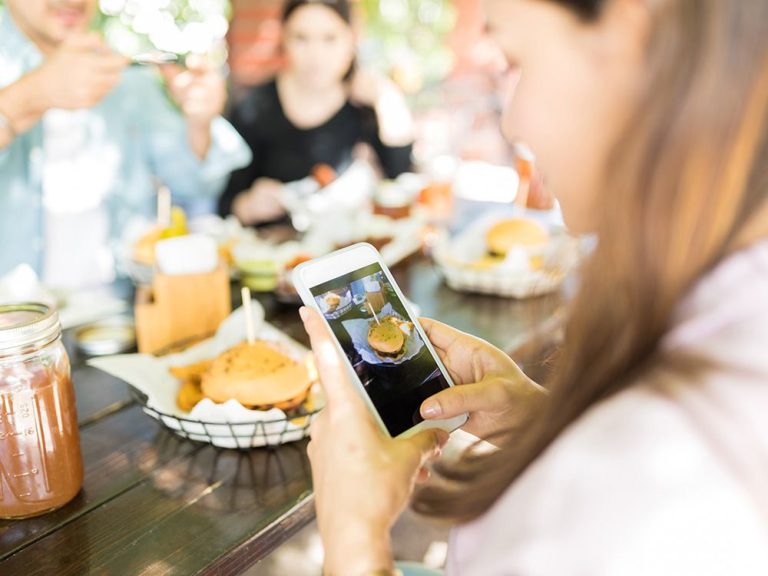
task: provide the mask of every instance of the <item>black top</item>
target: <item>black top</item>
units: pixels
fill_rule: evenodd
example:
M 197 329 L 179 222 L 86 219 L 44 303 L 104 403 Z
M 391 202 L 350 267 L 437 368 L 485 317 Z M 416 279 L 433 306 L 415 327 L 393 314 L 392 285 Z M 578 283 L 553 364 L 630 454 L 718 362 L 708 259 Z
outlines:
M 248 144 L 253 154 L 253 159 L 250 165 L 234 172 L 219 202 L 219 212 L 223 215 L 230 214 L 233 201 L 239 193 L 248 189 L 258 178 L 269 178 L 286 183 L 306 178 L 317 164 L 327 164 L 341 174 L 351 163 L 354 146 L 361 142 L 370 144 L 377 155 L 386 178 L 393 178 L 411 169 L 411 158 L 412 146 L 390 147 L 382 143 L 379 137 L 379 127 L 375 111 L 369 107 L 359 107 L 348 100 L 335 115 L 322 125 L 308 129 L 301 129 L 292 124 L 285 114 L 279 99 L 276 81 L 253 87 L 232 111 L 230 121 Z

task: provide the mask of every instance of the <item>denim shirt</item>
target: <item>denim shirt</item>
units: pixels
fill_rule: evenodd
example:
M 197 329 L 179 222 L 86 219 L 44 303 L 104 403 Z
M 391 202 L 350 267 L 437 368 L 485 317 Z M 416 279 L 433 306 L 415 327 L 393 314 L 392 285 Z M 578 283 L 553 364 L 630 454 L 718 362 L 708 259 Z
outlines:
M 231 171 L 250 163 L 250 150 L 234 128 L 223 118 L 216 118 L 212 125 L 212 144 L 205 159 L 201 162 L 189 147 L 185 119 L 168 96 L 157 72 L 152 68 L 130 67 L 123 72 L 122 79 L 113 91 L 95 107 L 87 110 L 86 129 L 89 138 L 96 139 L 96 145 L 119 150 L 119 163 L 110 189 L 106 191 L 104 203 L 109 216 L 111 246 L 118 247 L 122 230 L 128 220 L 137 216 L 154 217 L 156 206 L 156 182 L 160 181 L 171 189 L 175 201 L 215 198 L 225 185 Z M 43 262 L 44 241 L 43 174 L 45 159 L 42 121 L 0 150 L 0 276 L 21 263 L 28 263 L 40 273 Z M 43 55 L 18 29 L 7 11 L 0 10 L 0 89 L 11 84 L 43 62 Z

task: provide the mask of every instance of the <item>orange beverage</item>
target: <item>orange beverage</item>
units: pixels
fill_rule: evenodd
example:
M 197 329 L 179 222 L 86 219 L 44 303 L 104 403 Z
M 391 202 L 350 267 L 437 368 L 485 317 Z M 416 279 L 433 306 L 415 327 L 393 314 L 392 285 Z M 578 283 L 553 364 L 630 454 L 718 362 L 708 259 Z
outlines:
M 83 473 L 74 390 L 71 382 L 69 359 L 61 341 L 61 329 L 56 312 L 41 304 L 0 305 L 0 518 L 14 519 L 33 516 L 57 509 L 72 500 L 82 488 Z

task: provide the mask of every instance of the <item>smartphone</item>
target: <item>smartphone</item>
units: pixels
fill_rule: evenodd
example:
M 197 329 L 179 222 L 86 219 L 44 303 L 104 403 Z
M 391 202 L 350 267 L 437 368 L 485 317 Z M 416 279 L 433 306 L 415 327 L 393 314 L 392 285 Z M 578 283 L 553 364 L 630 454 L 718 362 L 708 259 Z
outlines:
M 420 414 L 420 406 L 424 400 L 454 384 L 377 250 L 368 243 L 360 243 L 301 264 L 295 268 L 293 275 L 294 284 L 304 304 L 319 311 L 329 326 L 356 386 L 381 427 L 393 437 L 409 436 L 428 428 L 440 428 L 450 432 L 462 426 L 467 420 L 467 414 L 445 420 L 425 421 Z

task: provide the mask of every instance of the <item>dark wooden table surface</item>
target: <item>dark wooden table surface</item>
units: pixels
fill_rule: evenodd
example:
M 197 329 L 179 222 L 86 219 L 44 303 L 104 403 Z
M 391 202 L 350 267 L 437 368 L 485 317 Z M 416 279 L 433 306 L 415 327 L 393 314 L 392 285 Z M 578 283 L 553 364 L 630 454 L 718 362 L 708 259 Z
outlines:
M 85 472 L 84 488 L 72 503 L 51 514 L 21 521 L 0 521 L 0 575 L 72 575 L 93 574 L 148 575 L 239 574 L 273 550 L 313 519 L 312 485 L 304 441 L 269 450 L 234 451 L 183 440 L 163 428 L 132 401 L 126 384 L 93 368 L 71 351 L 77 397 Z M 509 352 L 534 376 L 542 374 L 541 353 L 557 332 L 564 299 L 558 294 L 525 301 L 461 294 L 447 289 L 427 259 L 415 258 L 393 270 L 405 294 L 420 306 L 422 313 L 483 337 Z M 307 343 L 295 307 L 279 304 L 270 297 L 261 298 L 269 321 L 299 341 Z

